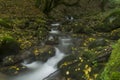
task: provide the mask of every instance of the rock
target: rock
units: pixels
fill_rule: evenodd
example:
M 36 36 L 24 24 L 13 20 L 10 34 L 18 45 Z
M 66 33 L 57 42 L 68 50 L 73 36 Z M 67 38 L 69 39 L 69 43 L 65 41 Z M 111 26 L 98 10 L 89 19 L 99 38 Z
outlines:
M 61 74 L 66 78 L 64 79 L 79 80 L 84 80 L 85 79 L 86 80 L 87 77 L 88 79 L 87 75 L 93 79 L 96 79 L 92 77 L 95 73 L 96 74 L 97 71 L 95 71 L 96 68 L 91 65 L 90 55 L 88 58 L 89 53 L 90 54 L 92 53 L 86 52 L 82 52 L 84 53 L 80 52 L 82 53 L 72 54 L 70 55 L 65 57 L 65 58 L 58 63 L 58 66 L 60 69 Z M 86 55 L 87 56 L 84 55 L 85 53 Z M 87 70 L 88 69 L 90 70 Z
M 101 46 L 106 46 L 107 45 L 107 41 L 105 39 L 101 38 L 99 39 L 97 39 L 89 43 L 88 48 L 90 49 L 95 48 L 100 46 L 103 47 Z
M 50 40 L 49 40 L 44 43 L 47 45 L 57 45 L 58 43 L 58 41 Z
M 16 62 L 17 61 L 19 60 L 15 59 L 15 56 L 13 55 L 9 56 L 8 56 L 3 59 L 2 65 L 6 66 L 7 64 L 7 66 L 10 65 L 14 65 Z
M 18 75 L 24 72 L 27 72 L 28 70 L 28 68 L 20 64 L 16 65 L 8 66 L 4 67 L 6 66 L 3 67 L 0 67 L 0 72 L 1 72 L 7 75 L 12 76 Z
M 110 35 L 110 37 L 112 40 L 116 40 L 120 39 L 120 28 L 113 30 Z
M 46 61 L 51 57 L 55 55 L 55 51 L 54 47 L 49 45 L 46 45 L 42 47 L 38 47 L 34 48 L 34 51 L 33 52 L 37 61 L 38 60 L 45 62 Z
M 0 45 L 0 57 L 1 61 L 4 57 L 11 55 L 15 55 L 19 53 L 20 49 L 20 45 L 19 44 L 13 37 L 9 36 L 6 36 L 2 38 L 1 41 L 2 41 Z
M 101 51 L 100 49 L 99 55 L 95 58 L 95 60 L 98 64 L 99 63 L 103 63 L 108 62 L 110 56 L 112 52 L 112 47 L 111 46 L 108 46 L 104 48 L 103 46 Z M 97 51 L 97 50 L 96 49 L 96 51 Z
M 28 63 L 35 61 L 35 58 L 34 54 L 33 54 L 29 51 L 21 51 L 19 54 L 15 55 L 7 56 L 4 58 L 3 59 L 2 65 L 5 66 L 10 66 L 14 65 L 19 64 L 23 61 L 27 59 L 29 60 Z
M 119 24 L 120 18 L 120 10 L 117 10 L 113 12 L 105 18 L 101 24 L 102 25 L 100 25 L 96 27 L 95 26 L 95 30 L 103 32 L 109 32 L 115 29 L 120 28 L 120 22 Z

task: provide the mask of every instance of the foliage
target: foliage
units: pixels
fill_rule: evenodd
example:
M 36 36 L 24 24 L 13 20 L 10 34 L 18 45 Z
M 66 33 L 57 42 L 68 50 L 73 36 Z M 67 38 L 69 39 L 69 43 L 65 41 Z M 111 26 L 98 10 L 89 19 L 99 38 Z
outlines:
M 47 14 L 55 7 L 56 7 L 60 0 L 59 1 L 57 0 L 36 0 L 36 7 L 40 8 L 45 14 Z
M 110 4 L 111 8 L 116 8 L 120 7 L 120 0 L 109 0 L 111 5 Z
M 119 64 L 120 58 L 119 59 L 120 54 L 119 51 L 120 53 L 120 41 L 119 39 L 118 43 L 113 46 L 114 49 L 113 50 L 108 63 L 107 64 L 103 72 L 102 73 L 101 78 L 100 76 L 101 79 L 99 80 L 120 80 L 120 75 L 119 77 L 120 73 L 120 62 Z
M 3 19 L 0 18 L 0 26 L 7 28 L 12 28 L 10 25 L 10 21 Z

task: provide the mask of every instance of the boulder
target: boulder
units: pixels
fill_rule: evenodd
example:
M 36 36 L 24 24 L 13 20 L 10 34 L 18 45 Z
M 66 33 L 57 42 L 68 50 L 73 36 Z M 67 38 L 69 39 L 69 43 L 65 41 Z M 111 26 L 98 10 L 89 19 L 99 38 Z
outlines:
M 55 51 L 54 47 L 49 45 L 46 45 L 42 47 L 38 47 L 38 46 L 34 48 L 33 52 L 37 61 L 38 60 L 45 62 L 46 61 L 51 57 L 55 55 Z
M 91 64 L 91 60 L 89 60 L 93 57 L 89 56 L 88 55 L 92 54 L 89 52 L 84 51 L 76 54 L 73 54 L 69 55 L 64 58 L 63 57 L 63 61 L 62 59 L 58 64 L 58 66 L 60 69 L 61 74 L 67 79 L 76 80 L 89 80 L 89 78 L 93 79 L 97 79 L 95 78 L 98 76 L 94 77 L 93 78 L 94 74 L 97 74 L 97 70 L 95 70 L 96 68 L 92 65 Z
M 103 38 L 98 38 L 100 39 L 93 40 L 93 41 L 89 43 L 88 48 L 90 49 L 98 47 L 102 46 L 100 47 L 105 46 L 107 45 L 107 41 Z
M 116 40 L 120 39 L 120 28 L 113 30 L 110 35 L 110 37 L 112 40 Z
M 7 75 L 12 76 L 18 75 L 24 72 L 27 72 L 29 69 L 26 67 L 20 64 L 16 65 L 8 66 L 0 67 L 0 72 L 1 72 Z
M 23 61 L 28 59 L 28 63 L 35 61 L 35 57 L 34 54 L 33 54 L 29 51 L 21 51 L 19 54 L 15 55 L 6 56 L 4 59 L 3 57 L 3 61 L 1 65 L 6 66 L 10 66 L 14 65 L 19 64 Z
M 106 17 L 101 24 L 96 27 L 93 28 L 96 30 L 102 32 L 110 32 L 115 29 L 120 28 L 120 22 L 119 24 L 120 18 L 120 10 L 117 10 L 113 12 Z
M 1 38 L 0 51 L 0 60 L 1 60 L 5 57 L 11 55 L 15 55 L 19 53 L 20 49 L 20 47 L 19 43 L 15 40 L 16 39 L 10 36 L 5 36 Z

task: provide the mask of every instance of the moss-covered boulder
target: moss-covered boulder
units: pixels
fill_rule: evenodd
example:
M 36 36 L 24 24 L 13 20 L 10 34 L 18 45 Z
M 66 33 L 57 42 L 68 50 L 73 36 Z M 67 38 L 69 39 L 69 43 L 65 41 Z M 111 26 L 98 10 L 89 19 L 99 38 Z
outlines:
M 1 72 L 7 75 L 12 76 L 19 75 L 24 72 L 27 72 L 29 69 L 27 67 L 20 64 L 18 64 L 16 65 L 8 66 L 0 67 L 0 72 Z
M 120 62 L 119 64 L 120 60 L 120 56 L 119 58 L 120 54 L 119 51 L 120 53 L 120 41 L 119 39 L 118 43 L 117 43 L 113 46 L 113 50 L 108 63 L 107 64 L 104 70 L 101 75 L 100 80 L 120 80 L 120 75 L 119 77 L 120 73 Z
M 112 40 L 116 40 L 120 39 L 120 28 L 113 30 L 110 35 L 110 37 Z
M 0 59 L 2 59 L 7 56 L 11 55 L 15 55 L 19 53 L 20 49 L 20 45 L 19 44 L 16 40 L 16 39 L 10 36 L 4 36 L 0 38 L 1 41 L 0 46 Z
M 74 80 L 88 80 L 92 79 L 95 80 L 98 74 L 98 72 L 96 71 L 98 71 L 95 66 L 91 64 L 91 59 L 95 59 L 94 58 L 92 55 L 92 51 L 84 51 L 80 50 L 82 51 L 76 54 L 72 54 L 68 56 L 67 56 L 62 60 L 59 62 L 58 66 L 62 75 L 67 79 Z
M 108 43 L 106 42 L 108 41 L 103 38 L 98 38 L 100 39 L 96 39 L 90 42 L 88 46 L 89 50 L 90 49 L 98 47 L 102 47 L 107 45 Z
M 36 34 L 38 38 L 38 40 L 42 41 L 45 40 L 48 35 L 48 31 L 46 26 L 40 26 L 36 32 Z
M 95 27 L 95 30 L 103 32 L 109 32 L 120 27 L 120 22 L 119 24 L 120 18 L 120 10 L 116 10 L 114 11 L 105 18 L 101 24 Z
M 51 57 L 55 55 L 55 51 L 54 47 L 49 45 L 44 45 L 46 46 L 38 47 L 34 48 L 33 52 L 37 61 L 38 60 L 45 62 L 46 61 Z

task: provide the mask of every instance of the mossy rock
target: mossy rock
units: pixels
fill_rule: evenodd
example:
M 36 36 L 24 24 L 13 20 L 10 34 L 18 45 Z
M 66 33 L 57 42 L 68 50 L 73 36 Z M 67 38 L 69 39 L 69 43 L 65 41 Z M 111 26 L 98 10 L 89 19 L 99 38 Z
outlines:
M 120 19 L 120 10 L 117 10 L 113 12 L 105 18 L 101 24 L 96 27 L 95 26 L 95 30 L 103 32 L 109 32 L 120 27 L 120 21 L 119 23 Z
M 98 47 L 102 47 L 107 45 L 107 40 L 106 40 L 103 38 L 98 38 L 100 39 L 93 40 L 93 41 L 89 43 L 88 48 L 90 49 Z
M 38 60 L 45 62 L 46 61 L 51 57 L 55 55 L 55 51 L 54 47 L 49 45 L 46 45 L 42 47 L 36 47 L 33 52 L 37 61 Z
M 36 32 L 36 36 L 37 35 L 39 40 L 45 40 L 45 39 L 48 35 L 48 31 L 46 26 L 40 26 Z
M 120 39 L 120 27 L 119 29 L 113 30 L 110 35 L 110 37 L 112 40 L 116 40 Z
M 119 64 L 120 58 L 119 59 L 120 54 L 119 51 L 120 53 L 120 41 L 119 39 L 118 43 L 117 43 L 113 46 L 113 50 L 108 63 L 107 64 L 104 70 L 101 75 L 100 80 L 120 80 L 120 75 L 119 77 L 120 73 L 120 62 Z
M 97 75 L 97 71 L 100 71 L 95 68 L 97 67 L 94 67 L 91 63 L 92 60 L 90 59 L 93 59 L 93 56 L 91 55 L 92 53 L 88 51 L 83 51 L 83 52 L 76 54 L 72 54 L 68 56 L 67 56 L 62 60 L 58 63 L 58 66 L 62 75 L 67 79 L 68 78 L 71 80 L 86 80 L 93 79 L 97 78 L 93 76 L 96 75 Z
M 19 75 L 22 73 L 28 72 L 29 69 L 27 67 L 20 64 L 15 64 L 17 65 L 8 66 L 0 67 L 0 72 L 4 73 L 5 74 L 11 76 L 9 77 Z M 8 78 L 7 80 L 9 80 Z
M 1 40 L 0 49 L 0 59 L 4 58 L 5 57 L 10 55 L 14 55 L 18 53 L 19 53 L 20 47 L 19 43 L 16 41 L 16 39 L 10 36 L 5 36 L 0 39 Z

